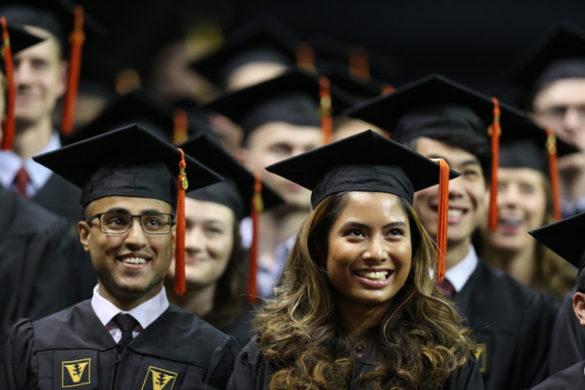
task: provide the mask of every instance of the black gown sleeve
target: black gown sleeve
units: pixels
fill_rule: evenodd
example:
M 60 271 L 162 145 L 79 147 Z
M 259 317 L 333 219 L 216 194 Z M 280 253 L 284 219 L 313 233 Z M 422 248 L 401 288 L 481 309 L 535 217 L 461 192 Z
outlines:
M 260 344 L 259 336 L 255 335 L 248 343 L 237 356 L 232 374 L 229 379 L 227 390 L 242 390 L 269 389 L 270 380 L 272 376 L 272 372 L 268 366 L 264 363 L 260 349 Z
M 220 389 L 226 388 L 227 382 L 233 370 L 236 359 L 243 346 L 239 339 L 232 337 L 228 337 L 223 344 L 217 347 L 212 356 L 205 382 L 210 386 Z
M 1 364 L 0 371 L 0 388 L 7 390 L 32 390 L 38 388 L 38 364 L 34 347 L 34 333 L 31 320 L 22 320 L 15 324 L 4 347 L 4 358 Z
M 479 366 L 475 358 L 472 357 L 467 361 L 465 365 L 454 371 L 442 389 L 445 390 L 484 390 L 484 386 L 482 377 L 480 373 Z

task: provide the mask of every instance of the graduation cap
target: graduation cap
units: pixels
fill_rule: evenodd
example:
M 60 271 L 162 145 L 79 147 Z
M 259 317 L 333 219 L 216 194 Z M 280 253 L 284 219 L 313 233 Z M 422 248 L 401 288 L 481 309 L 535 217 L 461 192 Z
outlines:
M 466 87 L 440 75 L 430 75 L 399 88 L 392 92 L 359 104 L 345 113 L 349 115 L 365 120 L 390 132 L 393 139 L 403 143 L 422 136 L 436 137 L 450 135 L 454 136 L 473 134 L 486 139 L 491 138 L 491 149 L 492 153 L 489 220 L 490 229 L 495 230 L 497 226 L 497 172 L 499 152 L 499 137 L 514 126 L 512 121 L 508 128 L 508 122 L 517 116 L 523 115 L 517 110 L 492 98 Z
M 179 136 L 178 132 L 184 132 L 182 141 L 186 140 L 189 134 L 194 134 L 197 130 L 189 126 L 188 122 L 178 124 L 176 120 L 174 107 L 154 92 L 143 88 L 137 88 L 123 95 L 118 96 L 111 100 L 98 116 L 91 122 L 72 135 L 67 142 L 74 142 L 94 136 L 119 127 L 133 123 L 140 124 L 155 132 L 162 138 L 174 143 Z
M 49 168 L 54 172 L 82 189 L 81 204 L 84 208 L 92 201 L 109 196 L 126 196 L 158 199 L 168 203 L 177 211 L 177 249 L 176 256 L 177 270 L 174 289 L 181 295 L 185 288 L 184 269 L 184 241 L 185 237 L 184 216 L 184 193 L 188 186 L 199 188 L 220 181 L 221 177 L 201 163 L 188 156 L 183 156 L 183 152 L 153 134 L 139 125 L 130 125 L 104 134 L 63 147 L 55 151 L 33 157 L 35 161 Z
M 0 22 L 2 26 L 2 43 L 0 50 L 2 57 L 0 64 L 0 72 L 6 76 L 7 82 L 7 90 L 5 94 L 7 98 L 5 111 L 5 118 L 2 127 L 2 139 L 0 145 L 0 150 L 7 150 L 12 149 L 15 133 L 15 121 L 14 117 L 15 97 L 15 89 L 13 75 L 13 65 L 12 56 L 17 53 L 27 48 L 43 41 L 44 39 L 31 34 L 19 27 L 7 23 L 5 16 L 0 18 Z
M 567 261 L 575 266 L 580 272 L 585 266 L 585 247 L 584 242 L 578 233 L 585 229 L 585 213 L 581 213 L 537 229 L 532 230 L 528 232 L 537 240 Z
M 256 281 L 257 269 L 258 237 L 258 216 L 262 211 L 284 203 L 281 198 L 261 181 L 258 175 L 254 175 L 245 168 L 219 145 L 216 141 L 206 134 L 201 134 L 193 137 L 188 141 L 180 146 L 186 153 L 193 156 L 224 177 L 224 181 L 187 193 L 187 196 L 194 199 L 222 204 L 232 210 L 238 220 L 246 216 L 252 216 L 253 236 L 249 259 L 248 290 L 248 299 L 255 303 L 257 299 L 257 285 Z
M 519 62 L 512 76 L 512 82 L 534 93 L 539 90 L 545 85 L 553 81 L 566 78 L 585 78 L 585 32 L 571 24 L 564 22 L 549 30 L 547 34 L 531 48 Z
M 287 67 L 296 64 L 296 48 L 299 43 L 297 38 L 277 20 L 267 17 L 263 17 L 249 22 L 232 31 L 217 51 L 206 57 L 192 63 L 192 67 L 218 86 L 225 87 L 231 73 L 241 66 L 255 62 L 266 62 L 280 64 Z
M 444 196 L 448 180 L 459 175 L 455 172 L 449 170 L 447 165 L 443 160 L 438 164 L 410 149 L 371 130 L 368 130 L 284 160 L 266 167 L 267 170 L 294 182 L 312 191 L 311 203 L 314 208 L 330 194 L 348 191 L 383 192 L 396 195 L 412 203 L 414 192 L 437 184 L 441 187 L 439 224 L 443 223 L 438 230 L 437 238 L 439 256 L 442 266 L 441 279 L 444 274 L 444 250 L 446 246 L 446 230 L 448 203 L 448 196 Z
M 242 126 L 245 139 L 256 129 L 265 123 L 274 122 L 285 122 L 300 126 L 310 126 L 317 127 L 325 121 L 329 120 L 332 114 L 338 113 L 352 105 L 335 86 L 330 86 L 328 81 L 295 67 L 279 77 L 266 81 L 244 89 L 224 94 L 208 104 L 207 108 L 222 113 L 236 123 Z
M 73 116 L 74 112 L 81 66 L 82 47 L 84 43 L 86 31 L 95 36 L 104 35 L 106 30 L 103 26 L 89 15 L 85 14 L 82 7 L 69 0 L 19 0 L 11 2 L 0 9 L 0 15 L 5 16 L 12 22 L 25 26 L 32 26 L 40 28 L 49 32 L 59 41 L 61 48 L 61 53 L 64 57 L 68 51 L 70 55 L 67 78 L 67 89 L 65 93 L 63 114 L 61 130 L 64 135 L 69 135 L 73 129 Z

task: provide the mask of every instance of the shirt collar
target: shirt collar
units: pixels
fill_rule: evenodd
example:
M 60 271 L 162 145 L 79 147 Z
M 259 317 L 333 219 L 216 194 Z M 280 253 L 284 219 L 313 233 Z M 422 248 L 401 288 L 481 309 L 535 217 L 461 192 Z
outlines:
M 445 278 L 449 280 L 453 286 L 455 290 L 455 292 L 459 292 L 465 285 L 477 266 L 478 262 L 478 258 L 473 245 L 470 245 L 468 254 L 466 255 L 464 259 L 454 266 L 447 270 L 445 274 Z
M 105 327 L 118 313 L 126 313 L 132 315 L 140 325 L 142 329 L 145 329 L 154 321 L 169 307 L 169 304 L 164 287 L 157 295 L 128 311 L 123 311 L 105 298 L 100 295 L 98 290 L 99 284 L 93 289 L 93 295 L 91 301 L 91 306 L 101 322 Z
M 23 161 L 18 155 L 11 150 L 0 151 L 0 182 L 4 188 L 10 188 L 19 169 L 24 166 L 27 172 L 35 192 L 42 188 L 52 174 L 51 170 L 36 162 L 31 157 Z M 61 144 L 59 136 L 57 132 L 54 131 L 47 145 L 36 154 L 41 154 L 53 151 L 60 148 Z

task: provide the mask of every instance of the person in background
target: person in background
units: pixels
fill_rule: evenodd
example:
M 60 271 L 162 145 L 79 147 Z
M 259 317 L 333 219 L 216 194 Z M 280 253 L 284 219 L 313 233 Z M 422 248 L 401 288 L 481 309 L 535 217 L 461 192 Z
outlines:
M 166 283 L 170 301 L 195 314 L 226 333 L 247 340 L 250 336 L 250 321 L 254 313 L 254 307 L 248 303 L 247 298 L 254 302 L 254 297 L 247 297 L 247 279 L 256 277 L 245 270 L 248 260 L 248 256 L 242 245 L 239 230 L 239 221 L 243 218 L 259 211 L 251 208 L 252 202 L 259 202 L 253 198 L 259 195 L 264 209 L 267 210 L 283 202 L 280 197 L 261 182 L 261 193 L 255 194 L 255 177 L 231 156 L 215 141 L 208 135 L 198 135 L 180 146 L 186 153 L 193 156 L 224 177 L 224 181 L 186 194 L 185 204 L 186 222 L 186 236 L 185 243 L 187 292 L 181 296 L 174 293 L 172 286 L 174 272 L 172 266 Z
M 493 122 L 494 104 L 490 98 L 439 75 L 432 75 L 403 86 L 392 93 L 370 100 L 346 113 L 372 123 L 390 132 L 393 139 L 430 158 L 444 158 L 451 168 L 461 172 L 461 176 L 449 182 L 449 204 L 445 279 L 440 287 L 452 301 L 473 331 L 477 345 L 475 351 L 486 388 L 491 390 L 522 389 L 540 382 L 546 376 L 551 330 L 556 310 L 554 300 L 546 294 L 535 292 L 501 271 L 493 269 L 479 258 L 472 243 L 472 235 L 486 215 L 486 200 L 488 194 L 492 157 L 487 123 Z M 432 237 L 437 235 L 439 191 L 436 186 L 415 192 L 414 208 Z M 515 131 L 507 123 L 517 114 L 508 106 L 500 104 L 501 131 Z

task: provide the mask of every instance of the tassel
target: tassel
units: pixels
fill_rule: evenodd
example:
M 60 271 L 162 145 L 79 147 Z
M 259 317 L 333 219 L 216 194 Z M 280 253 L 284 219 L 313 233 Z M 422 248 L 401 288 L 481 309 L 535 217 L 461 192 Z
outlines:
M 248 293 L 247 297 L 249 302 L 254 303 L 258 302 L 257 279 L 257 275 L 258 267 L 257 263 L 258 259 L 259 224 L 259 216 L 263 209 L 263 202 L 261 194 L 262 188 L 262 184 L 258 173 L 254 173 L 255 180 L 254 187 L 254 192 L 251 201 L 251 213 L 253 234 L 252 237 L 252 242 L 249 253 L 248 287 L 247 288 Z
M 64 102 L 64 109 L 61 130 L 62 134 L 66 136 L 71 134 L 73 127 L 73 120 L 77 95 L 80 70 L 81 66 L 82 47 L 85 39 L 85 35 L 83 29 L 83 9 L 80 5 L 75 7 L 75 14 L 74 29 L 70 36 L 71 50 L 68 73 L 67 89 Z
M 314 50 L 309 44 L 305 43 L 300 43 L 296 49 L 296 56 L 297 66 L 308 71 L 312 73 L 316 73 Z
M 185 236 L 186 232 L 185 215 L 185 192 L 188 188 L 188 182 L 185 169 L 186 167 L 186 163 L 184 157 L 184 151 L 180 148 L 176 148 L 181 154 L 181 159 L 179 163 L 179 173 L 177 182 L 178 188 L 176 218 L 176 238 L 175 261 L 175 271 L 174 290 L 176 294 L 182 296 L 186 290 L 185 265 Z
M 185 142 L 188 138 L 188 119 L 186 111 L 184 109 L 178 108 L 174 112 L 173 118 L 174 124 L 172 140 L 173 144 L 177 145 Z
M 447 241 L 448 219 L 449 197 L 449 167 L 447 162 L 443 159 L 433 159 L 433 161 L 438 162 L 440 170 L 439 177 L 439 198 L 438 203 L 439 207 L 438 212 L 437 233 L 436 237 L 437 249 L 437 282 L 442 282 L 444 278 L 446 270 L 446 259 Z
M 2 55 L 4 59 L 7 83 L 7 96 L 5 120 L 2 127 L 3 134 L 0 146 L 0 150 L 11 150 L 13 146 L 15 135 L 15 118 L 14 114 L 15 104 L 15 90 L 12 55 L 10 40 L 5 17 L 0 17 L 0 22 L 2 25 L 2 39 L 3 43 L 2 50 Z
M 546 129 L 547 135 L 546 146 L 548 158 L 549 168 L 549 172 L 551 187 L 553 201 L 553 205 L 555 220 L 558 221 L 562 219 L 560 196 L 559 177 L 557 161 L 558 157 L 557 152 L 556 142 L 556 138 L 553 132 L 548 128 Z
M 363 48 L 358 46 L 354 46 L 349 49 L 349 60 L 348 58 L 349 66 L 349 71 L 350 75 L 357 78 L 366 79 L 370 79 L 369 60 L 367 50 Z
M 389 84 L 383 84 L 381 90 L 381 94 L 387 94 L 391 93 L 395 91 L 395 87 L 393 85 Z
M 332 136 L 333 127 L 332 110 L 332 103 L 330 91 L 330 83 L 327 77 L 323 76 L 319 77 L 320 91 L 320 98 L 321 120 L 321 124 L 323 135 L 323 144 L 325 145 L 331 142 Z
M 493 123 L 489 126 L 488 133 L 491 138 L 492 168 L 490 189 L 489 220 L 489 229 L 494 232 L 497 229 L 498 221 L 498 207 L 497 203 L 498 183 L 499 151 L 499 139 L 501 135 L 500 116 L 500 108 L 498 99 L 494 97 L 492 101 L 494 105 L 493 112 Z

